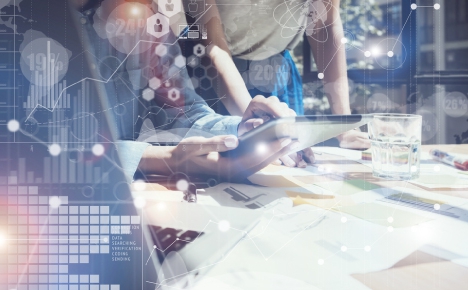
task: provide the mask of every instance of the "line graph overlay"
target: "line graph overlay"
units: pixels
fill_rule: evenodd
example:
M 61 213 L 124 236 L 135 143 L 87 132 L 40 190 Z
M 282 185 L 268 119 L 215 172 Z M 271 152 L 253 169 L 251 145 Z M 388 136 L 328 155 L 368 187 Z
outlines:
M 84 78 L 63 88 L 54 104 L 52 108 L 50 109 L 42 105 L 38 104 L 33 108 L 28 116 L 27 115 L 26 122 L 31 117 L 38 108 L 43 108 L 49 111 L 49 112 L 53 112 L 57 106 L 58 102 L 62 97 L 64 91 L 69 88 L 88 80 L 107 84 L 114 76 L 118 72 L 120 68 L 131 55 L 138 47 L 141 43 L 160 44 L 165 42 L 153 41 L 143 40 L 139 40 L 136 44 L 130 51 L 116 68 L 112 74 L 105 80 L 101 80 L 89 77 Z M 170 45 L 175 45 L 181 36 L 177 36 L 175 40 L 171 43 L 164 43 Z M 208 12 L 211 7 L 210 5 L 205 11 L 205 12 L 201 14 L 197 20 L 198 21 L 202 16 Z M 194 25 L 193 23 L 189 28 Z

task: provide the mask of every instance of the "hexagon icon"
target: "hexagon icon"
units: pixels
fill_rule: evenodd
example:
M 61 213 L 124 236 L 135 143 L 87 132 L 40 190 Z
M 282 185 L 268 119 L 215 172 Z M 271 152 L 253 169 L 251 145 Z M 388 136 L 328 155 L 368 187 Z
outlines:
M 184 56 L 180 55 L 179 55 L 174 59 L 174 63 L 177 67 L 181 68 L 185 66 L 186 62 L 186 60 Z
M 193 68 L 197 66 L 199 63 L 199 58 L 193 55 L 192 55 L 188 57 L 187 61 L 187 65 L 188 65 Z
M 180 98 L 180 92 L 176 89 L 174 88 L 168 91 L 168 99 L 170 99 L 170 100 L 175 102 L 176 101 Z
M 197 78 L 193 77 L 192 76 L 191 81 L 192 83 L 194 88 L 198 88 L 199 86 L 199 80 Z
M 143 99 L 145 99 L 147 101 L 152 101 L 150 100 L 154 99 L 154 91 L 148 88 L 144 90 L 143 89 L 142 95 Z
M 174 84 L 176 88 L 182 89 L 184 86 L 184 80 L 180 78 L 179 78 L 175 80 Z
M 207 78 L 203 78 L 200 82 L 200 87 L 205 90 L 208 90 L 211 86 L 212 85 L 211 81 Z
M 205 67 L 209 67 L 211 64 L 212 63 L 210 58 L 207 56 L 205 56 L 200 59 L 200 64 Z
M 161 81 L 158 78 L 154 77 L 151 79 L 150 79 L 149 83 L 149 87 L 154 90 L 158 89 L 161 85 Z
M 203 56 L 205 53 L 205 46 L 201 44 L 196 44 L 198 45 L 195 45 L 193 49 L 194 51 L 194 55 L 198 56 L 199 57 Z
M 157 38 L 160 38 L 165 35 L 169 32 L 169 19 L 165 16 L 159 13 L 156 13 L 147 19 L 147 33 Z
M 143 77 L 147 79 L 151 79 L 154 75 L 153 69 L 151 67 L 147 66 L 144 69 L 143 67 L 142 73 Z
M 168 17 L 171 17 L 180 12 L 181 12 L 181 0 L 159 0 L 158 3 L 158 11 L 162 13 Z
M 194 75 L 199 78 L 201 78 L 205 76 L 205 69 L 202 67 L 197 67 L 194 71 Z
M 209 78 L 213 79 L 213 78 L 217 77 L 218 73 L 215 67 L 212 66 L 210 67 L 206 70 L 206 74 Z
M 167 52 L 167 47 L 163 44 L 158 45 L 155 49 L 155 54 L 156 54 L 161 57 L 165 55 Z
M 184 4 L 185 12 L 189 14 L 193 17 L 194 17 L 200 14 L 205 11 L 205 0 L 192 0 L 188 1 L 185 1 Z

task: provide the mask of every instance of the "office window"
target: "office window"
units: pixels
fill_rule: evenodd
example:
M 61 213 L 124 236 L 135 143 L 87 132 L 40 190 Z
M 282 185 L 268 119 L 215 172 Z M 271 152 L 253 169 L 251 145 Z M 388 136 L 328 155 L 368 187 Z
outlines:
M 391 0 L 380 0 L 371 5 L 366 1 L 350 1 L 342 1 L 342 17 L 346 35 L 356 36 L 356 42 L 352 42 L 346 51 L 347 56 L 351 106 L 353 113 L 401 112 L 422 114 L 426 121 L 424 143 L 468 143 L 468 132 L 454 124 L 464 124 L 468 119 L 468 53 L 468 0 L 413 0 L 409 1 Z M 314 113 L 329 112 L 328 100 L 320 93 L 321 86 L 309 47 L 305 41 L 304 46 L 304 85 L 306 113 Z M 364 30 L 356 25 L 356 20 L 367 26 Z M 389 46 L 394 54 L 391 58 L 383 52 L 390 51 Z M 365 51 L 371 52 L 370 57 L 366 57 Z M 361 17 L 356 17 L 356 13 L 361 13 Z M 394 46 L 388 44 L 395 41 Z
M 384 0 L 368 1 L 342 0 L 340 10 L 345 36 L 348 42 L 345 44 L 348 69 L 394 69 L 398 68 L 406 61 L 407 55 L 406 49 L 402 42 L 400 33 L 402 27 L 401 0 Z M 317 71 L 313 58 L 309 49 L 306 53 L 308 53 L 311 61 L 305 68 L 307 69 L 306 74 Z M 393 57 L 388 57 L 388 51 L 393 51 Z M 296 48 L 296 55 L 300 54 Z M 337 45 L 339 45 L 339 40 L 337 40 Z

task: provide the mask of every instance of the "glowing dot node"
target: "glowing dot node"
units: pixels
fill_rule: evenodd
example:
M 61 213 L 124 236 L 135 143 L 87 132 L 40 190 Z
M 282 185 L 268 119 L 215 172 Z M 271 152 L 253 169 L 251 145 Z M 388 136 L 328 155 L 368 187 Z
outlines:
M 58 208 L 61 204 L 61 202 L 59 198 L 60 197 L 54 196 L 49 199 L 49 203 L 50 207 L 54 208 L 54 209 Z
M 139 179 L 139 180 L 134 181 L 133 185 L 136 191 L 142 191 L 146 189 L 146 184 L 143 180 Z
M 318 265 L 323 265 L 324 264 L 324 260 L 323 259 L 319 259 L 318 261 Z
M 394 221 L 393 217 L 388 217 L 387 220 L 390 224 L 391 223 Z
M 145 207 L 146 203 L 146 200 L 142 197 L 136 197 L 134 200 L 134 204 L 136 208 L 140 209 Z
M 342 218 L 341 216 L 341 221 L 342 223 L 346 223 L 347 222 L 347 218 L 343 216 Z
M 225 220 L 223 220 L 218 223 L 218 229 L 222 232 L 226 232 L 230 229 L 230 225 L 229 221 Z
M 413 3 L 412 5 L 411 3 L 411 8 L 412 10 L 416 10 L 418 6 L 416 5 L 418 4 Z
M 53 156 L 57 156 L 61 153 L 61 149 L 60 145 L 56 144 L 52 144 L 48 147 L 49 149 L 49 153 Z
M 348 43 L 348 39 L 344 37 L 342 38 L 341 39 L 341 43 L 344 44 Z
M 440 8 L 440 4 L 436 3 L 434 5 L 434 9 L 437 10 L 441 9 Z
M 131 11 L 133 15 L 138 15 L 139 13 L 139 9 L 136 7 L 134 7 L 134 9 L 133 7 Z
M 267 146 L 264 144 L 258 144 L 256 150 L 258 153 L 262 154 L 266 152 L 267 150 Z
M 180 179 L 182 180 L 178 180 L 176 184 L 176 188 L 180 191 L 186 191 L 188 189 L 189 185 L 188 181 L 184 179 Z
M 341 246 L 341 250 L 342 252 L 346 252 L 347 251 L 347 247 L 345 246 Z
M 1 233 L 0 234 L 0 246 L 6 243 L 6 239 L 7 240 L 5 235 Z
M 440 204 L 434 204 L 434 208 L 435 210 L 439 210 L 440 208 Z
M 7 124 L 7 127 L 10 132 L 15 132 L 19 130 L 20 126 L 19 122 L 18 121 L 13 119 L 14 120 L 10 120 Z
M 394 56 L 394 52 L 392 51 L 388 51 L 387 54 L 388 57 L 393 57 Z
M 101 144 L 97 144 L 93 145 L 92 149 L 92 153 L 96 156 L 100 156 L 104 154 L 105 150 L 104 146 Z
M 323 73 L 319 73 L 318 76 L 319 79 L 323 79 L 324 78 L 324 74 Z
M 365 246 L 364 250 L 367 252 L 370 252 L 371 248 L 370 246 Z
M 159 202 L 157 205 L 157 209 L 161 211 L 165 210 L 166 208 L 166 204 L 163 202 Z
M 371 56 L 371 52 L 369 51 L 365 51 L 364 53 L 365 57 L 370 57 Z
M 153 247 L 155 250 L 157 248 L 155 244 Z
M 372 48 L 371 51 L 372 55 L 377 56 L 379 56 L 381 52 L 380 48 L 376 47 Z

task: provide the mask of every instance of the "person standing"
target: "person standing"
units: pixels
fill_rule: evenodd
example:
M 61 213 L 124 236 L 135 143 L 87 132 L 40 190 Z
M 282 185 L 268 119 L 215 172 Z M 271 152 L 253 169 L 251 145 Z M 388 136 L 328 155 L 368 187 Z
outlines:
M 299 115 L 304 115 L 303 107 L 302 78 L 289 52 L 299 43 L 305 31 L 319 72 L 319 76 L 327 85 L 327 95 L 332 113 L 343 115 L 351 114 L 345 52 L 346 41 L 339 12 L 340 0 L 239 0 L 235 2 L 220 0 L 206 0 L 206 8 L 204 16 L 197 20 L 208 28 L 208 38 L 202 41 L 207 47 L 207 53 L 217 70 L 220 84 L 217 90 L 218 96 L 224 96 L 221 100 L 231 115 L 242 115 L 252 97 L 258 95 L 275 96 L 285 103 Z M 340 146 L 348 148 L 368 148 L 370 143 L 366 134 L 357 130 L 353 130 L 338 136 Z

